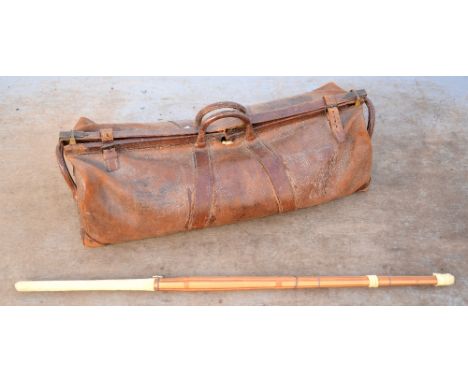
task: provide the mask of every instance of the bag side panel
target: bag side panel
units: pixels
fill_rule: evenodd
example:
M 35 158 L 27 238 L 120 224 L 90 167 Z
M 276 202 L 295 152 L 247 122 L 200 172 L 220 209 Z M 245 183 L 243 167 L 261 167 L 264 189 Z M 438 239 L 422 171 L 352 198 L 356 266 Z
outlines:
M 294 129 L 278 135 L 271 134 L 268 140 L 269 144 L 282 159 L 288 171 L 296 196 L 296 208 L 303 208 L 327 202 L 354 193 L 370 180 L 372 156 L 371 142 L 367 132 L 364 118 L 362 112 L 362 107 L 345 109 L 339 112 L 346 132 L 346 140 L 339 144 L 331 132 L 327 118 L 323 115 L 295 124 Z
M 102 244 L 107 244 L 162 235 L 184 230 L 186 226 L 193 198 L 193 178 L 194 174 L 192 150 L 188 147 L 173 147 L 175 148 L 127 150 L 119 151 L 120 168 L 116 171 L 107 172 L 101 153 L 73 156 L 69 158 L 74 167 L 77 184 L 77 201 L 83 229 L 90 238 Z

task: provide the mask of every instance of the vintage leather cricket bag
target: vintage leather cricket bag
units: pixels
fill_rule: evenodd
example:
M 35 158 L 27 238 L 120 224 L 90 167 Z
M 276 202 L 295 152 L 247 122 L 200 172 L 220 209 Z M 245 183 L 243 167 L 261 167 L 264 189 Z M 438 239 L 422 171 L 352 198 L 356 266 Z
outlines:
M 214 226 L 286 212 L 327 202 L 367 188 L 370 181 L 372 156 L 371 139 L 375 119 L 373 107 L 364 90 L 346 92 L 332 82 L 314 91 L 297 96 L 247 107 L 233 102 L 220 102 L 204 107 L 192 121 L 163 122 L 150 124 L 99 124 L 82 117 L 71 132 L 61 132 L 57 149 L 58 163 L 78 205 L 84 245 L 91 247 Z M 368 107 L 368 122 L 365 121 L 363 103 Z M 69 171 L 69 167 L 73 167 L 73 177 Z

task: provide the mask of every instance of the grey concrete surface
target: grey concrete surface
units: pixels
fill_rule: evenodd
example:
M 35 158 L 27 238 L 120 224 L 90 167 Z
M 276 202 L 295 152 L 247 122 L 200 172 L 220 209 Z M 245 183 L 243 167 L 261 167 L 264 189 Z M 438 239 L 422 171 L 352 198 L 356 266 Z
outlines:
M 270 77 L 159 78 L 0 78 L 0 223 L 0 305 L 331 305 L 466 305 L 468 301 L 468 78 L 462 78 Z M 345 88 L 366 88 L 377 108 L 377 122 L 374 143 L 373 183 L 369 191 L 313 208 L 238 224 L 95 249 L 86 249 L 81 245 L 76 206 L 55 162 L 54 149 L 59 131 L 70 129 L 81 115 L 102 122 L 154 121 L 166 119 L 191 118 L 202 105 L 219 100 L 232 100 L 247 104 L 293 95 L 313 89 L 332 79 Z M 370 290 L 366 289 L 174 294 L 128 292 L 92 293 L 21 294 L 14 290 L 14 282 L 21 279 L 74 279 L 147 277 L 156 274 L 171 276 L 195 275 L 292 275 L 429 274 L 436 272 L 452 272 L 458 279 L 452 288 L 402 288 Z

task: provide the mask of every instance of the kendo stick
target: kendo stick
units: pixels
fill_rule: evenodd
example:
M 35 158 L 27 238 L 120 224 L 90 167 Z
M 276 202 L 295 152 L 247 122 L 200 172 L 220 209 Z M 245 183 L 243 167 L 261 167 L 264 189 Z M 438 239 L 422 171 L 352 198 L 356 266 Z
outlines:
M 435 273 L 429 276 L 379 276 L 375 275 L 359 276 L 307 276 L 245 277 L 166 277 L 158 276 L 142 279 L 89 280 L 39 281 L 20 281 L 15 284 L 16 290 L 22 292 L 54 292 L 77 291 L 166 291 L 174 292 L 219 291 L 262 290 L 289 289 L 343 288 L 353 288 L 357 287 L 370 288 L 406 286 L 446 286 L 454 284 L 455 280 L 454 275 Z

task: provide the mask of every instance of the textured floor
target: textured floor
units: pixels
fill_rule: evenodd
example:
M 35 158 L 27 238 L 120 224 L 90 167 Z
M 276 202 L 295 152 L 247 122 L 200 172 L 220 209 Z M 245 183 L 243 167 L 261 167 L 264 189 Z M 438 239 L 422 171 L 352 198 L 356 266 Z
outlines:
M 100 122 L 138 122 L 190 118 L 205 104 L 220 100 L 232 100 L 247 104 L 293 95 L 310 90 L 332 79 L 311 77 L 136 78 L 0 78 L 0 224 L 0 304 L 9 305 L 126 305 L 339 305 L 460 305 L 468 302 L 468 78 L 333 78 L 343 88 L 366 88 L 377 109 L 377 122 L 374 143 L 373 185 L 369 191 L 313 208 L 239 224 L 95 249 L 86 249 L 81 245 L 77 214 L 73 200 L 55 162 L 54 150 L 59 131 L 70 129 L 81 115 Z M 450 288 L 414 288 L 213 293 L 173 294 L 128 292 L 104 293 L 21 294 L 14 291 L 14 282 L 21 279 L 138 278 L 161 274 L 169 276 L 195 275 L 292 275 L 429 274 L 436 272 L 453 272 L 457 277 L 457 284 Z

